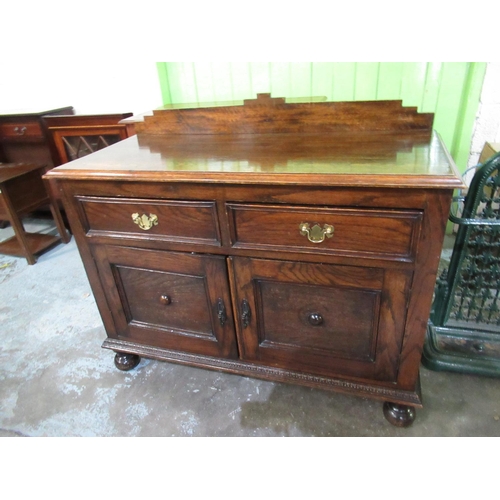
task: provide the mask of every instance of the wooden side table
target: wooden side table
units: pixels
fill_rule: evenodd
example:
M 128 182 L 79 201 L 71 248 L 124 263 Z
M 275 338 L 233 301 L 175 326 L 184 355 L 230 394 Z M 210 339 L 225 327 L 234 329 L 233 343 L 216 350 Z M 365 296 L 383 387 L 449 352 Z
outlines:
M 8 163 L 45 164 L 45 171 L 52 169 L 55 165 L 47 133 L 42 124 L 42 117 L 49 115 L 71 115 L 75 113 L 72 105 L 58 108 L 44 108 L 24 109 L 5 111 L 0 110 L 0 162 Z M 0 219 L 0 229 L 7 226 L 6 220 Z M 57 198 L 58 192 L 51 193 Z
M 64 226 L 59 208 L 46 186 L 42 178 L 46 169 L 45 165 L 39 165 L 19 163 L 0 163 L 0 220 L 9 220 L 16 235 L 0 244 L 0 253 L 16 256 L 25 257 L 30 265 L 35 264 L 37 255 L 60 242 L 68 243 L 71 237 L 67 232 Z M 49 205 L 53 217 L 60 236 L 26 232 L 22 223 L 22 217 L 40 207 Z
M 72 106 L 50 109 L 39 109 L 21 110 L 5 112 L 0 111 L 0 161 L 13 163 L 18 162 L 41 164 L 46 164 L 48 169 L 53 168 L 51 151 L 49 147 L 47 135 L 42 125 L 42 117 L 48 115 L 75 114 Z

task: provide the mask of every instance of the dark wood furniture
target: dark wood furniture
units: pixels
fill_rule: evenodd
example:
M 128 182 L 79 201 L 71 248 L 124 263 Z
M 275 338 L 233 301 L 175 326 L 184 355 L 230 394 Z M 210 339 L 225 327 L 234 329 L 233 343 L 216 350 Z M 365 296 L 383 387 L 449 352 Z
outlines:
M 45 116 L 42 120 L 42 124 L 48 138 L 49 145 L 51 148 L 54 165 L 60 165 L 92 153 L 126 138 L 129 136 L 127 126 L 119 123 L 123 119 L 131 117 L 133 113 L 121 113 L 123 114 L 73 115 Z
M 50 147 L 49 147 L 47 134 L 42 124 L 42 117 L 49 115 L 58 115 L 62 114 L 69 115 L 74 113 L 73 107 L 69 106 L 54 109 L 38 110 L 23 110 L 0 113 L 0 161 L 8 163 L 17 163 L 19 162 L 45 165 L 47 169 L 53 168 L 54 165 Z
M 116 351 L 115 364 L 123 371 L 134 367 L 142 356 L 260 378 L 352 393 L 384 400 L 384 414 L 395 425 L 410 425 L 420 404 L 419 364 L 453 189 L 464 186 L 444 145 L 432 128 L 433 116 L 402 107 L 400 101 L 293 104 L 261 95 L 238 105 L 198 107 L 175 106 L 157 111 L 135 124 L 137 135 L 90 156 L 52 170 L 47 177 L 61 186 L 63 199 L 108 336 L 102 346 Z
M 138 121 L 141 121 L 145 118 L 143 117 L 147 114 L 151 116 L 152 112 L 148 112 L 148 113 L 137 114 L 130 117 L 123 118 L 119 123 L 124 126 L 126 127 L 128 137 L 130 137 L 136 134 L 136 128 L 135 126 Z
M 6 164 L 0 163 L 0 219 L 9 221 L 15 233 L 13 237 L 0 243 L 0 253 L 17 256 L 25 257 L 30 265 L 36 263 L 36 256 L 53 246 L 61 241 L 65 243 L 70 242 L 70 237 L 66 230 L 62 221 L 58 205 L 51 197 L 42 178 L 46 168 L 42 165 L 24 164 L 20 163 L 14 164 Z M 39 233 L 29 233 L 25 231 L 22 221 L 22 217 L 42 206 L 49 205 L 60 237 Z
M 47 132 L 42 123 L 42 116 L 64 114 L 69 115 L 75 113 L 72 106 L 52 109 L 38 109 L 16 110 L 5 112 L 0 112 L 0 162 L 9 163 L 20 163 L 44 165 L 46 172 L 55 166 Z M 0 219 L 0 227 L 6 227 L 8 221 Z M 46 207 L 42 207 L 40 213 L 47 212 Z M 53 193 L 57 198 L 57 191 Z

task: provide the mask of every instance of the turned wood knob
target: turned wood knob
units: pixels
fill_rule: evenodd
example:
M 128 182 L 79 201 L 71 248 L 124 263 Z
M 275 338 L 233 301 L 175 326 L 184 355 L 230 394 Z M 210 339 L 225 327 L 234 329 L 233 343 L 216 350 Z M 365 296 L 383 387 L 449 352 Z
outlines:
M 165 295 L 161 295 L 160 299 L 160 303 L 164 305 L 169 305 L 171 302 L 171 298 L 169 296 Z
M 308 318 L 309 323 L 314 326 L 317 326 L 322 324 L 323 322 L 323 318 L 321 314 L 317 313 L 311 313 Z

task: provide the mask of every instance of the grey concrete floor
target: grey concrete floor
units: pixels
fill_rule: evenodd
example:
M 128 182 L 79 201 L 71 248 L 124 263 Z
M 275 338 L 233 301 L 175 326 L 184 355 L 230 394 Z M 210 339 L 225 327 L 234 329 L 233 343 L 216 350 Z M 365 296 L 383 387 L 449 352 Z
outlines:
M 73 238 L 67 246 L 62 244 L 41 256 L 35 266 L 28 266 L 24 259 L 0 255 L 0 436 L 326 436 L 500 436 L 500 379 L 489 378 L 421 369 L 424 408 L 417 410 L 417 418 L 412 427 L 401 429 L 391 425 L 383 418 L 381 402 L 354 396 L 264 381 L 145 359 L 131 372 L 120 372 L 114 367 L 113 352 L 100 348 L 105 333 Z M 53 232 L 49 222 L 33 220 L 27 229 Z M 8 228 L 0 231 L 0 241 L 10 235 Z

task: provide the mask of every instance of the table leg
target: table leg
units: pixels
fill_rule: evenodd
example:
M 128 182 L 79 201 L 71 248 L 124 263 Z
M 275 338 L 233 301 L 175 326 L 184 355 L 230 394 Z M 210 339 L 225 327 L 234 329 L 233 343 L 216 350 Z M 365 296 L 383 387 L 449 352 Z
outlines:
M 71 240 L 71 236 L 66 229 L 59 207 L 58 201 L 53 193 L 52 188 L 49 181 L 45 180 L 44 179 L 44 183 L 50 202 L 49 206 L 58 231 L 61 237 L 62 243 L 67 243 Z
M 16 237 L 23 253 L 28 262 L 28 264 L 32 265 L 36 263 L 36 259 L 34 255 L 31 251 L 26 237 L 24 227 L 13 206 L 9 196 L 6 190 L 2 190 L 0 198 L 5 206 L 5 211 L 8 215 L 8 219 L 14 231 Z

